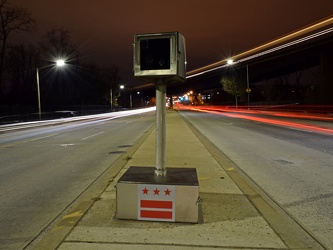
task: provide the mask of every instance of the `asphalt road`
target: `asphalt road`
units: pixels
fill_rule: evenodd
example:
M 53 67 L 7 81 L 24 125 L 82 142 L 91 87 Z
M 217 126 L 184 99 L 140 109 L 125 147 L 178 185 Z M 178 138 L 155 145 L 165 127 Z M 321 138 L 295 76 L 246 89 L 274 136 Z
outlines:
M 333 249 L 333 166 L 333 134 L 325 133 L 320 133 L 303 126 L 299 128 L 268 124 L 259 121 L 230 117 L 227 112 L 216 114 L 186 111 L 180 113 L 236 164 L 242 171 L 280 206 L 286 211 L 311 234 L 329 249 Z M 283 121 L 297 122 L 301 124 L 332 128 L 332 122 L 323 122 L 286 118 L 270 117 L 278 122 Z M 246 116 L 254 117 L 251 113 Z
M 76 199 L 127 149 L 155 124 L 155 111 L 116 119 L 100 119 L 92 121 L 85 121 L 28 129 L 0 134 L 0 249 L 22 249 L 41 232 L 64 212 L 72 206 Z

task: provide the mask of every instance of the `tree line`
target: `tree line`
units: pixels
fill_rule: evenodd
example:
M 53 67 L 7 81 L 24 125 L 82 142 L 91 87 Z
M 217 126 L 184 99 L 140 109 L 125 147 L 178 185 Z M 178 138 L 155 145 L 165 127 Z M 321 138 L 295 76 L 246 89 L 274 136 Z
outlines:
M 37 68 L 40 84 L 41 102 L 45 105 L 97 105 L 110 104 L 111 100 L 110 93 L 112 91 L 114 102 L 119 95 L 120 70 L 118 65 L 100 66 L 88 61 L 84 61 L 82 56 L 78 48 L 72 40 L 70 31 L 62 28 L 50 28 L 44 35 L 41 41 L 35 44 L 22 44 L 14 45 L 9 43 L 9 38 L 16 32 L 30 32 L 35 31 L 37 23 L 30 12 L 26 9 L 13 5 L 13 1 L 9 0 L 0 0 L 0 105 L 37 105 Z M 65 67 L 56 67 L 54 62 L 58 59 L 65 59 L 66 63 Z
M 320 78 L 320 74 L 319 65 L 308 69 L 295 71 L 296 72 L 287 73 L 281 72 L 280 76 L 269 78 L 263 78 L 256 82 L 249 82 L 249 86 L 247 84 L 247 77 L 243 68 L 240 70 L 234 69 L 224 74 L 220 79 L 220 83 L 222 86 L 222 90 L 234 97 L 236 107 L 239 101 L 244 105 L 248 100 L 248 95 L 251 95 L 251 102 L 259 102 L 268 104 L 275 103 L 287 103 L 292 102 L 312 104 L 320 104 L 319 86 Z M 249 87 L 250 92 L 247 92 L 248 88 Z

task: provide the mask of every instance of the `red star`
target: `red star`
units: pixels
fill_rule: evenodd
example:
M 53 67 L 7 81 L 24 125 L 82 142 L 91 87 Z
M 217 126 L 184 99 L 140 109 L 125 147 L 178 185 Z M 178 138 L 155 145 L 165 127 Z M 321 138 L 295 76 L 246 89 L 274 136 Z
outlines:
M 168 196 L 166 195 L 170 196 L 171 191 L 168 189 L 163 192 L 165 192 L 165 196 Z
M 152 191 L 154 191 L 154 195 L 159 195 L 160 190 L 159 190 L 156 188 L 156 189 Z
M 146 186 L 142 191 L 143 191 L 143 194 L 147 194 L 147 196 L 149 191 L 150 190 L 146 189 Z

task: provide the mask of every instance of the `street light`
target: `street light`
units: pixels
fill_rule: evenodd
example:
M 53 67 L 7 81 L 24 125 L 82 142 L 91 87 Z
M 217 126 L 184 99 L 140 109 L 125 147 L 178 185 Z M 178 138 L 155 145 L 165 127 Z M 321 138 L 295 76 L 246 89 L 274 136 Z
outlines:
M 126 87 L 124 85 L 120 85 L 119 87 L 120 89 L 119 94 L 119 98 L 121 95 L 121 90 L 122 90 Z M 122 101 L 122 106 L 124 106 L 123 100 Z M 124 98 L 120 98 L 122 99 Z
M 228 65 L 232 65 L 234 63 L 233 59 L 228 59 L 227 62 Z
M 65 65 L 65 60 L 61 59 L 56 61 L 56 66 L 61 67 Z
M 36 81 L 37 85 L 38 101 L 38 108 L 39 118 L 41 121 L 41 105 L 40 94 L 40 90 L 39 73 L 39 69 L 37 66 L 36 71 Z M 61 67 L 65 66 L 65 60 L 61 59 L 60 59 L 55 62 L 57 67 Z
M 111 86 L 110 91 L 110 103 L 111 113 L 113 110 L 113 91 Z M 124 89 L 125 87 L 125 85 L 119 85 L 119 89 Z
M 249 75 L 248 64 L 246 64 L 246 77 L 247 89 L 246 87 L 247 97 L 248 97 L 247 100 L 248 104 L 247 105 L 249 110 L 250 95 L 249 97 L 249 95 L 251 91 L 249 84 Z M 227 65 L 233 65 L 234 63 L 233 59 L 228 59 L 227 61 Z

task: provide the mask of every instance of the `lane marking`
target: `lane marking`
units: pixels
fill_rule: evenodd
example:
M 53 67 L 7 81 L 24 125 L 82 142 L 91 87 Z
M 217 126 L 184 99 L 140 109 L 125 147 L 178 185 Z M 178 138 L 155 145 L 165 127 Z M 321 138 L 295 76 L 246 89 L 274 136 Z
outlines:
M 26 141 L 24 142 L 31 142 L 43 139 L 51 137 L 58 135 L 60 134 L 58 132 L 57 134 L 53 134 L 41 137 L 40 137 Z
M 93 137 L 101 134 L 105 132 L 103 131 L 98 133 L 82 138 L 81 140 L 85 140 Z
M 5 144 L 0 147 L 2 148 L 9 148 L 17 145 L 24 144 L 29 142 L 33 142 L 39 140 L 51 137 L 58 135 L 60 134 L 58 132 L 57 134 L 53 134 L 49 135 L 36 138 L 28 140 L 16 142 L 10 143 L 9 141 L 8 144 L 4 143 Z
M 76 145 L 71 143 L 69 144 L 61 144 L 58 146 L 63 147 L 72 146 Z

